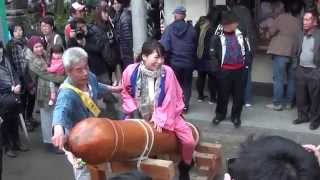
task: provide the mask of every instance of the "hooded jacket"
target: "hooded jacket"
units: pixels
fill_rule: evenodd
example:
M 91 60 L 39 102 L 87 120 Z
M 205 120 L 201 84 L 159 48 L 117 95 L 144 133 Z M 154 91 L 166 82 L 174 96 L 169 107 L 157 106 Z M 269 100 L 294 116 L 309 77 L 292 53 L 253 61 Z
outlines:
M 189 68 L 193 68 L 194 66 L 194 59 L 196 58 L 196 54 L 197 42 L 196 32 L 192 25 L 193 24 L 188 23 L 183 20 L 177 20 L 167 27 L 160 41 L 161 43 L 165 48 L 165 49 L 168 53 L 170 65 L 178 67 Z

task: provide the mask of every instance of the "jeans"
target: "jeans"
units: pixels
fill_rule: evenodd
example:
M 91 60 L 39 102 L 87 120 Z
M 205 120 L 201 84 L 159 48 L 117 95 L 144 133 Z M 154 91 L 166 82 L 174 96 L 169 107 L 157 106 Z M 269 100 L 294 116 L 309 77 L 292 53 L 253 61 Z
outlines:
M 273 88 L 273 103 L 276 105 L 292 104 L 295 96 L 295 85 L 294 70 L 294 66 L 290 58 L 285 56 L 273 55 L 272 60 L 273 58 L 273 79 L 274 83 Z M 284 94 L 285 77 L 287 77 L 287 86 L 286 93 Z

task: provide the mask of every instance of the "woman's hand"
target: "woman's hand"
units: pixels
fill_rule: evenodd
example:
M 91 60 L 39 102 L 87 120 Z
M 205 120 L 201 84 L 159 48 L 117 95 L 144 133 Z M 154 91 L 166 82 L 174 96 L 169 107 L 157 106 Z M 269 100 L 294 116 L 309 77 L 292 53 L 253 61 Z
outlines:
M 117 85 L 119 86 L 108 86 L 112 93 L 120 93 L 121 92 L 123 88 L 122 85 Z
M 314 154 L 316 157 L 318 161 L 318 162 L 320 166 L 320 145 L 316 147 L 317 146 L 309 144 L 307 145 L 303 145 L 304 148 L 308 151 L 314 153 Z
M 157 122 L 153 120 L 149 121 L 152 122 L 154 126 L 154 128 L 157 132 L 161 133 L 162 132 L 162 128 L 160 127 L 158 123 L 155 123 Z

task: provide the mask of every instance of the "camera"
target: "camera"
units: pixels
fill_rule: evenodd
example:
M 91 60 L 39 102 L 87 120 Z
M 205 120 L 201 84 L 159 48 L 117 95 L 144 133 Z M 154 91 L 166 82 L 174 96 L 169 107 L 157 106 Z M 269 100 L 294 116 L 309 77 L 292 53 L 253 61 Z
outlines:
M 85 39 L 85 34 L 81 28 L 77 27 L 77 22 L 75 21 L 71 21 L 70 24 L 70 28 L 74 30 L 76 35 L 75 38 L 79 40 L 83 39 L 84 37 Z
M 84 32 L 80 29 L 76 29 L 76 39 L 80 40 L 84 38 L 85 38 L 85 36 Z

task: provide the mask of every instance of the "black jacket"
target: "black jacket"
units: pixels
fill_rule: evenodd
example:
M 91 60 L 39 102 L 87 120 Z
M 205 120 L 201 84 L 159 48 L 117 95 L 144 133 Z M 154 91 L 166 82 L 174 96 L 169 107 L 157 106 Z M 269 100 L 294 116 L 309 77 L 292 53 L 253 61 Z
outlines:
M 20 82 L 19 78 L 12 67 L 7 57 L 3 56 L 0 61 L 0 94 L 4 94 L 12 92 L 11 91 L 11 87 L 16 85 L 20 84 Z
M 312 34 L 312 36 L 314 39 L 314 63 L 320 70 L 320 29 L 316 29 Z M 301 32 L 298 37 L 298 44 L 297 50 L 298 48 L 297 61 L 298 66 L 300 63 L 300 57 L 302 50 L 302 45 L 304 36 L 303 32 Z
M 115 29 L 112 23 L 108 22 L 107 23 L 101 24 L 96 24 L 99 29 L 103 32 L 104 39 L 106 40 L 104 44 L 104 48 L 102 50 L 102 56 L 104 61 L 108 64 L 109 68 L 114 69 L 117 64 L 120 64 L 121 60 L 120 53 L 120 49 L 118 41 L 117 41 Z
M 102 55 L 102 50 L 104 46 L 107 41 L 105 38 L 104 34 L 96 25 L 90 24 L 88 26 L 87 24 L 88 30 L 88 32 L 85 38 L 86 39 L 86 43 L 84 47 L 88 54 L 88 62 L 90 70 L 96 75 L 98 76 L 108 72 L 108 66 L 106 62 L 103 58 Z
M 121 57 L 122 61 L 126 64 L 130 62 L 133 63 L 133 43 L 132 24 L 132 18 L 131 11 L 125 8 L 115 16 L 115 24 L 118 42 L 119 42 Z
M 221 42 L 222 38 L 224 37 L 223 30 L 219 25 L 215 33 L 212 37 L 210 41 L 209 57 L 209 68 L 211 73 L 217 73 L 222 70 L 221 69 L 223 57 L 223 48 Z M 248 38 L 242 34 L 240 30 L 238 28 L 236 32 L 237 37 L 238 37 L 242 36 L 243 40 L 243 44 L 242 45 L 240 44 L 244 49 L 245 62 L 245 66 L 248 67 L 252 62 L 252 54 Z

